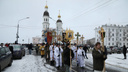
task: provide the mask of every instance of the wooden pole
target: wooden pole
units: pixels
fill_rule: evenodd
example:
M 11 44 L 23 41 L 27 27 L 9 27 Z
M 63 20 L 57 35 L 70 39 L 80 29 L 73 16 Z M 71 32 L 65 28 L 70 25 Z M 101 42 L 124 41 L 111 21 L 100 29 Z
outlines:
M 70 48 L 70 72 L 72 69 L 72 62 L 71 59 L 72 61 L 71 54 L 71 40 L 69 40 Z
M 105 52 L 104 43 L 104 38 L 102 38 L 102 51 Z M 104 61 L 104 65 L 103 72 L 105 72 L 106 71 L 105 66 L 105 59 Z M 105 58 L 105 55 L 104 56 Z

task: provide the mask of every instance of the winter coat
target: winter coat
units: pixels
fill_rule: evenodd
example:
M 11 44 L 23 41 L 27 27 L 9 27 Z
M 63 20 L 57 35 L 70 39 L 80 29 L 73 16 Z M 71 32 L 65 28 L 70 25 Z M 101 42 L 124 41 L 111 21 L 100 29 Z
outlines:
M 33 46 L 34 45 L 30 44 L 28 45 L 28 49 L 31 49 L 31 51 Z
M 127 50 L 127 49 L 124 45 L 123 49 L 123 53 L 126 54 Z
M 45 52 L 44 51 L 45 46 L 40 46 L 40 48 L 39 48 L 41 52 L 41 55 L 44 55 Z
M 105 58 L 104 59 L 105 52 L 103 55 L 103 53 L 100 49 L 100 53 L 95 47 L 92 52 L 93 60 L 93 69 L 96 70 L 102 71 L 104 66 L 104 62 Z
M 68 65 L 69 67 L 70 65 L 70 49 L 68 47 L 64 50 L 63 54 L 64 60 L 64 64 Z M 72 58 L 74 58 L 74 54 L 72 50 L 71 49 L 71 54 Z
M 89 51 L 87 46 L 84 46 L 83 49 L 85 52 L 86 54 L 87 50 Z

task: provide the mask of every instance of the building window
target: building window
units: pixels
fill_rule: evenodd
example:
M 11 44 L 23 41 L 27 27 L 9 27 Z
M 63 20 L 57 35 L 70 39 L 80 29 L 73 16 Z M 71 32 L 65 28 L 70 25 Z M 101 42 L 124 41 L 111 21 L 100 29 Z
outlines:
M 45 19 L 44 20 L 45 22 Z
M 114 38 L 112 38 L 112 41 L 114 41 Z
M 128 42 L 128 39 L 127 40 Z
M 114 43 L 111 44 L 114 45 Z
M 111 30 L 114 31 L 114 29 Z
M 121 39 L 120 40 L 121 42 Z
M 120 45 L 122 45 L 121 42 Z
M 107 44 L 110 45 L 110 43 Z
M 110 37 L 109 40 L 110 42 Z
M 46 20 L 47 22 L 47 19 Z
M 121 34 L 120 35 L 121 37 Z
M 125 36 L 125 33 L 122 35 Z
M 114 34 L 111 35 L 114 36 Z
M 123 41 L 125 41 L 125 38 L 123 38 Z
M 128 47 L 128 42 L 127 45 Z
M 121 33 L 121 28 L 120 31 Z

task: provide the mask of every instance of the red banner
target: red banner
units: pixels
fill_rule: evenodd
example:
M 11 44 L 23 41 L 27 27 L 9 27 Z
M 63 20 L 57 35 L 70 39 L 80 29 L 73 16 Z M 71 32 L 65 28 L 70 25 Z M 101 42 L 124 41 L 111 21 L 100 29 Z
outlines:
M 52 32 L 47 32 L 47 42 L 50 44 L 52 41 Z

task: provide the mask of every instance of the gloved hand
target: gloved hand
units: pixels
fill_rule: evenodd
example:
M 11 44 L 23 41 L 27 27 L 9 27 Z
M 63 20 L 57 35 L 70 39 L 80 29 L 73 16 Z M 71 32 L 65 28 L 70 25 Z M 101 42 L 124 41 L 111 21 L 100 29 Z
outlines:
M 57 56 L 60 57 L 60 55 Z
M 74 51 L 77 52 L 77 51 L 78 50 Z

